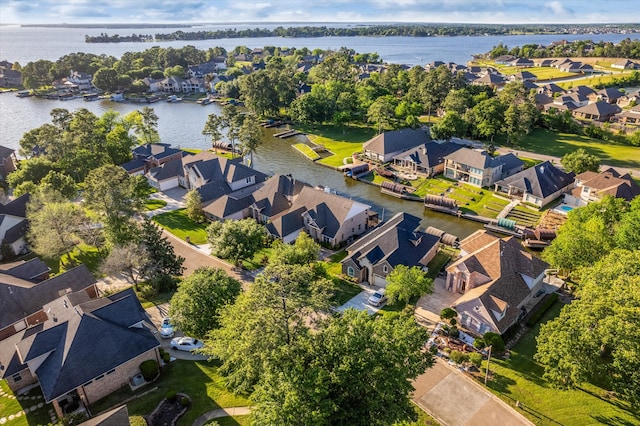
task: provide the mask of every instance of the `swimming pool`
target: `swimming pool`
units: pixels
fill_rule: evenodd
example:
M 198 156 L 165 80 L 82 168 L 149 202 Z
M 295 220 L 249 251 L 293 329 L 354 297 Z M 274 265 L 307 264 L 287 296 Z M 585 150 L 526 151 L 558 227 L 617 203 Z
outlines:
M 559 209 L 565 212 L 569 212 L 569 211 L 573 210 L 573 207 L 568 205 L 564 205 L 564 204 L 560 206 L 559 205 Z

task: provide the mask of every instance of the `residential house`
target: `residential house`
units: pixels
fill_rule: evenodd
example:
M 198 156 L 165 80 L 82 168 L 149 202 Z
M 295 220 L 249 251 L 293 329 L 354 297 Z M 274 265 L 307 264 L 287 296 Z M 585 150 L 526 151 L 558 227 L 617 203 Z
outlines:
M 523 71 L 512 75 L 508 77 L 510 81 L 527 81 L 534 82 L 537 80 L 537 76 L 534 74 L 528 71 Z
M 621 108 L 604 101 L 598 101 L 579 108 L 572 111 L 573 116 L 578 119 L 598 121 L 607 121 L 621 111 Z
M 534 63 L 531 59 L 525 58 L 516 58 L 516 59 L 510 62 L 509 65 L 512 66 L 522 68 L 527 68 L 534 67 Z
M 534 65 L 534 66 L 541 67 L 551 67 L 554 61 L 553 59 L 541 58 L 540 59 L 536 58 L 537 59 L 533 59 Z
M 43 304 L 41 321 L 5 339 L 0 346 L 0 358 L 4 367 L 1 373 L 12 389 L 19 390 L 30 384 L 36 383 L 40 386 L 46 403 L 51 402 L 59 417 L 89 405 L 130 383 L 130 378 L 140 373 L 140 364 L 148 359 L 160 362 L 158 350 L 159 342 L 155 335 L 155 329 L 132 289 L 94 300 L 91 294 L 84 289 L 79 291 L 59 294 Z
M 0 145 L 0 180 L 5 180 L 8 175 L 12 172 L 16 170 L 18 160 L 14 149 L 3 146 Z
M 612 88 L 605 88 L 591 94 L 587 96 L 591 102 L 603 101 L 612 104 L 617 104 L 618 99 L 622 97 L 625 94 L 618 89 Z
M 412 129 L 405 129 L 390 131 L 379 134 L 363 144 L 363 151 L 366 158 L 383 163 L 391 161 L 395 156 L 424 144 L 431 140 L 428 130 L 424 128 L 418 129 Z
M 371 216 L 371 206 L 325 191 L 308 186 L 304 186 L 294 200 L 290 208 L 272 217 L 270 221 L 266 226 L 268 231 L 273 237 L 281 239 L 287 243 L 293 242 L 302 231 L 307 232 L 312 239 L 333 248 L 352 241 L 355 237 L 362 234 L 368 230 Z
M 493 59 L 496 64 L 503 65 L 508 65 L 510 64 L 517 59 L 518 59 L 516 56 L 512 55 L 501 55 Z
M 551 103 L 546 105 L 545 110 L 552 108 L 562 111 L 567 110 L 574 110 L 581 107 L 588 105 L 588 98 L 578 93 L 570 93 L 564 95 L 556 96 Z
M 543 207 L 556 199 L 563 193 L 568 191 L 572 188 L 574 181 L 574 175 L 566 172 L 556 167 L 548 161 L 546 161 L 531 167 L 495 183 L 495 187 L 496 191 L 502 191 L 507 193 L 511 197 L 515 197 L 520 198 L 524 202 L 533 204 L 539 207 Z
M 599 173 L 590 171 L 585 172 L 580 174 L 575 177 L 575 187 L 569 194 L 565 194 L 563 203 L 576 207 L 586 206 L 588 203 L 600 201 L 604 196 L 609 195 L 629 201 L 640 195 L 640 187 L 628 173 L 623 175 L 619 174 L 614 168 L 609 168 Z
M 26 237 L 28 229 L 28 221 L 26 218 L 26 205 L 30 199 L 30 194 L 23 194 L 23 195 L 5 204 L 0 203 L 0 241 L 8 246 L 15 255 L 25 254 L 28 250 L 28 243 Z
M 346 248 L 348 255 L 342 262 L 342 272 L 346 275 L 355 279 L 359 282 L 367 282 L 378 287 L 386 287 L 386 277 L 399 265 L 426 268 L 427 264 L 433 259 L 437 252 L 440 238 L 420 230 L 421 219 L 410 214 L 401 212 L 372 230 Z
M 576 93 L 583 97 L 587 97 L 592 94 L 596 92 L 594 89 L 588 86 L 583 85 L 579 85 L 574 87 L 569 90 L 569 93 Z
M 92 79 L 92 75 L 86 73 L 75 71 L 71 71 L 70 75 L 66 79 L 68 83 L 70 83 L 75 86 L 80 90 L 89 90 L 93 89 Z
M 640 105 L 636 105 L 628 110 L 624 110 L 615 116 L 615 120 L 623 124 L 629 124 L 636 125 L 640 124 Z
M 566 93 L 566 91 L 555 83 L 550 83 L 552 84 L 546 84 L 539 87 L 537 91 L 538 93 L 545 94 L 550 97 L 554 97 L 558 95 L 561 95 Z
M 493 185 L 498 180 L 503 179 L 520 171 L 524 168 L 524 163 L 514 155 L 510 153 L 493 158 L 487 152 L 475 150 L 467 148 L 463 148 L 445 156 L 445 166 L 444 175 L 445 177 L 462 181 L 478 187 L 485 187 Z
M 146 173 L 153 168 L 156 168 L 167 162 L 175 160 L 180 160 L 186 153 L 179 149 L 171 147 L 170 144 L 157 143 L 141 145 L 132 150 L 133 158 L 132 160 L 121 165 L 128 173 L 133 175 Z
M 501 74 L 493 73 L 486 73 L 486 74 L 473 81 L 472 84 L 477 85 L 487 85 L 492 87 L 496 89 L 501 88 L 505 86 L 507 82 Z
M 158 86 L 162 92 L 169 93 L 178 93 L 182 91 L 182 84 L 185 79 L 178 77 L 174 76 L 170 76 L 163 79 L 159 82 Z
M 219 63 L 213 60 L 196 65 L 189 66 L 187 70 L 187 75 L 191 78 L 202 78 L 206 75 L 210 75 L 218 73 L 219 68 Z
M 636 91 L 630 93 L 626 93 L 619 97 L 617 101 L 618 106 L 622 107 L 631 106 L 629 105 L 636 106 L 640 103 L 640 90 L 636 90 Z
M 255 191 L 252 195 L 253 202 L 250 206 L 250 216 L 262 223 L 267 223 L 271 218 L 280 214 L 290 209 L 295 199 L 307 184 L 295 179 L 290 175 L 282 175 L 278 174 L 269 178 L 262 187 Z
M 531 306 L 540 301 L 547 291 L 544 281 L 546 271 L 549 265 L 532 254 L 524 250 L 514 237 L 503 238 L 484 236 L 490 242 L 460 258 L 446 268 L 447 273 L 445 288 L 449 291 L 462 294 L 453 305 L 459 316 L 459 324 L 475 334 L 482 335 L 487 332 L 502 334 L 527 313 Z M 468 244 L 463 240 L 460 244 L 469 248 Z M 477 239 L 478 235 L 474 234 L 470 238 Z
M 640 69 L 640 64 L 637 63 L 628 59 L 620 59 L 615 62 L 611 64 L 611 68 L 613 68 L 625 70 L 625 69 L 632 70 Z
M 560 71 L 571 73 L 580 73 L 584 74 L 588 73 L 591 74 L 594 70 L 592 65 L 570 60 L 566 60 L 557 65 L 557 67 Z
M 153 93 L 158 92 L 162 90 L 162 83 L 164 79 L 155 79 L 150 77 L 146 77 L 142 79 L 142 81 L 147 87 L 147 91 Z
M 413 173 L 418 174 L 423 174 L 429 177 L 444 172 L 444 157 L 462 148 L 460 144 L 449 142 L 442 143 L 431 141 L 423 145 L 393 157 L 393 164 L 401 168 L 408 169 Z
M 0 67 L 0 87 L 18 87 L 22 86 L 22 73 L 19 71 L 13 70 L 9 67 L 9 68 Z
M 181 83 L 181 91 L 184 93 L 193 93 L 191 92 L 200 93 L 205 93 L 205 82 L 203 78 L 197 77 L 189 77 L 191 78 L 184 79 Z

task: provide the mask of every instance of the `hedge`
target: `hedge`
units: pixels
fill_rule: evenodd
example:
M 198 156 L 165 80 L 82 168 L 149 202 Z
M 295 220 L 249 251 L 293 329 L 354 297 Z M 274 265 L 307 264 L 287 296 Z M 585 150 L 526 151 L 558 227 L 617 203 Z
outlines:
M 526 324 L 529 327 L 533 327 L 558 299 L 558 293 L 552 293 L 547 299 L 538 305 L 534 313 L 527 319 Z

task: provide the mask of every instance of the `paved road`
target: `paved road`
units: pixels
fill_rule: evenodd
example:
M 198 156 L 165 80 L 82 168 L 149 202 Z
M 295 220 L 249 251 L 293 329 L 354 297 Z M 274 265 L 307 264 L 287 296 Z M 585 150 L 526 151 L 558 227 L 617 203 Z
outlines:
M 413 397 L 414 402 L 433 417 L 446 426 L 485 426 L 504 425 L 515 426 L 519 425 L 534 426 L 531 422 L 518 412 L 458 370 L 450 366 L 444 361 L 438 358 L 434 366 L 428 370 L 414 381 L 415 391 Z

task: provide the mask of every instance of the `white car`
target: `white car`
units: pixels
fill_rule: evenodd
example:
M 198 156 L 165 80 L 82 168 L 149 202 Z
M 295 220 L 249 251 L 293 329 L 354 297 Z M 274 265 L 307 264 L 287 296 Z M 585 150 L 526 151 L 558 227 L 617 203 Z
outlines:
M 385 289 L 381 289 L 376 291 L 368 298 L 368 303 L 371 305 L 376 306 L 380 306 L 386 302 L 387 298 L 385 294 Z
M 172 339 L 170 344 L 171 348 L 175 350 L 188 351 L 192 351 L 203 347 L 203 342 L 195 338 L 184 336 L 186 337 L 181 337 Z
M 174 337 L 175 331 L 170 318 L 164 318 L 160 327 L 159 331 L 162 338 L 170 338 Z

